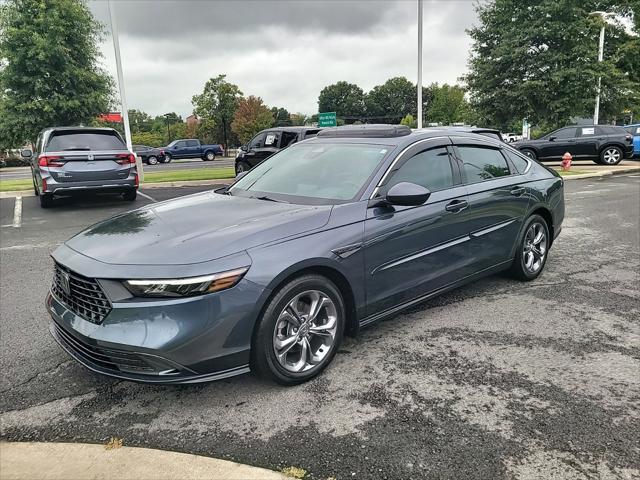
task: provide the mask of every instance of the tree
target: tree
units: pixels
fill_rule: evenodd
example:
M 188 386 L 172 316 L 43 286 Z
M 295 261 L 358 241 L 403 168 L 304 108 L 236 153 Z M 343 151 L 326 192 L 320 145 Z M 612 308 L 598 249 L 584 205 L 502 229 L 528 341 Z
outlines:
M 99 50 L 98 44 L 104 33 L 103 26 L 94 19 L 84 2 L 77 0 L 7 0 L 0 4 L 0 140 L 15 147 L 27 140 L 34 142 L 39 131 L 48 126 L 64 126 L 88 123 L 99 114 L 109 111 L 113 90 L 113 80 L 98 66 Z
M 415 116 L 417 112 L 417 101 L 416 86 L 404 77 L 396 77 L 388 80 L 383 84 L 374 87 L 367 95 L 365 99 L 367 117 L 373 121 L 380 121 L 383 123 L 398 123 L 405 115 L 410 114 Z
M 257 133 L 262 130 L 273 126 L 274 120 L 272 112 L 263 103 L 261 97 L 249 96 L 250 97 L 240 99 L 231 126 L 232 130 L 238 137 L 241 143 L 246 143 Z
M 139 132 L 137 133 L 132 133 L 132 143 L 135 144 L 145 145 L 155 147 L 160 147 L 166 145 L 164 136 L 160 134 L 151 132 Z
M 292 121 L 290 117 L 290 113 L 284 108 L 272 107 L 271 109 L 271 113 L 274 119 L 273 126 L 277 127 L 292 126 Z
M 308 122 L 309 118 L 305 114 L 301 113 L 292 113 L 294 114 L 290 114 L 291 125 L 294 126 L 303 126 Z
M 319 108 L 319 112 L 336 112 L 337 117 L 342 117 L 346 123 L 350 123 L 364 116 L 365 110 L 364 97 L 364 93 L 362 89 L 356 85 L 344 81 L 340 81 L 335 84 L 324 87 L 320 93 L 318 101 Z
M 401 125 L 403 125 L 407 126 L 411 128 L 416 128 L 417 124 L 416 120 L 413 115 L 409 114 L 407 114 L 400 122 Z
M 203 93 L 192 97 L 192 103 L 194 106 L 194 113 L 200 117 L 203 121 L 212 120 L 216 126 L 222 129 L 222 136 L 225 150 L 229 144 L 229 134 L 232 120 L 233 120 L 239 99 L 242 97 L 242 93 L 236 85 L 226 81 L 226 75 L 222 74 L 210 79 L 205 85 Z
M 429 122 L 440 123 L 446 125 L 454 123 L 468 123 L 470 115 L 470 108 L 465 96 L 465 92 L 463 88 L 457 85 L 453 85 L 444 84 L 440 87 L 436 82 L 429 87 L 431 96 L 427 109 L 426 117 Z
M 568 123 L 575 117 L 590 117 L 593 113 L 598 75 L 602 76 L 601 119 L 611 119 L 622 104 L 630 103 L 640 95 L 640 80 L 638 76 L 638 50 L 631 37 L 619 26 L 607 26 L 604 60 L 600 65 L 597 61 L 598 40 L 601 20 L 588 14 L 596 10 L 607 10 L 630 16 L 632 4 L 639 14 L 638 1 L 622 0 L 540 0 L 524 8 L 519 0 L 498 0 L 476 4 L 480 24 L 468 31 L 473 41 L 472 53 L 469 63 L 470 73 L 464 78 L 470 90 L 472 104 L 477 110 L 483 124 L 503 128 L 528 118 L 530 123 L 541 125 L 548 129 Z

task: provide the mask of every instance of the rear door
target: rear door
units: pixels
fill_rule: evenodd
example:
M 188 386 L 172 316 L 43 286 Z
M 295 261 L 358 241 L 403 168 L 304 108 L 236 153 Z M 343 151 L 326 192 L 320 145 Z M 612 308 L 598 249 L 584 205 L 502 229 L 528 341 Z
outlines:
M 188 158 L 195 158 L 200 157 L 202 153 L 201 151 L 200 142 L 197 140 L 186 140 L 185 157 Z
M 499 147 L 478 140 L 461 137 L 453 138 L 455 156 L 461 171 L 462 179 L 466 186 L 469 204 L 469 208 L 465 213 L 466 224 L 470 239 L 469 252 L 473 273 L 498 265 L 510 259 L 512 248 L 520 231 L 529 203 L 528 188 L 523 176 L 509 163 Z
M 570 153 L 575 156 L 581 158 L 597 158 L 599 153 L 598 150 L 598 146 L 605 140 L 606 134 L 600 126 L 584 126 L 578 128 L 578 138 L 574 148 Z
M 368 210 L 365 225 L 365 266 L 366 270 L 368 314 L 374 314 L 407 302 L 455 281 L 463 275 L 468 265 L 467 228 L 463 212 L 467 203 L 466 188 L 460 184 L 459 172 L 452 163 L 448 146 L 450 142 L 448 138 L 439 138 L 420 142 L 405 152 L 394 166 L 373 200 L 374 202 Z M 383 198 L 391 187 L 400 182 L 416 183 L 429 189 L 432 193 L 425 204 L 413 207 L 403 206 L 375 205 L 375 198 Z
M 128 162 L 129 153 L 123 141 L 115 132 L 98 130 L 64 130 L 52 132 L 44 148 L 44 155 L 53 160 L 47 168 L 54 180 L 61 183 L 70 183 L 90 181 L 103 181 L 123 179 L 129 177 L 130 169 L 136 166 Z

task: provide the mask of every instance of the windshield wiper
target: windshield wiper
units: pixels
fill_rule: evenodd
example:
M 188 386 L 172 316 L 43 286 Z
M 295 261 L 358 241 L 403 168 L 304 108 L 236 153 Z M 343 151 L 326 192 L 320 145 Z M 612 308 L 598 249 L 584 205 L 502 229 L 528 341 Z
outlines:
M 255 199 L 269 201 L 281 203 L 291 203 L 289 202 L 284 200 L 272 198 L 265 195 L 257 197 L 253 196 L 249 197 Z

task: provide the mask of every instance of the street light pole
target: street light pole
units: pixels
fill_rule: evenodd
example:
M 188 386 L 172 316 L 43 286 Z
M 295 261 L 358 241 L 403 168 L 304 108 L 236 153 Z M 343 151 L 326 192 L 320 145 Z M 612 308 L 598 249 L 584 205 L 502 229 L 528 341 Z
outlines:
M 132 150 L 131 132 L 130 129 L 124 82 L 121 62 L 119 42 L 117 25 L 114 11 L 111 5 L 111 1 L 107 0 L 107 4 L 110 16 L 110 21 L 115 54 L 119 90 L 121 102 L 122 115 L 124 126 L 126 143 L 129 150 Z
M 421 129 L 423 125 L 423 116 L 422 109 L 423 111 L 422 96 L 422 72 L 423 74 L 422 61 L 423 35 L 423 0 L 418 0 L 418 65 L 417 88 L 417 128 Z

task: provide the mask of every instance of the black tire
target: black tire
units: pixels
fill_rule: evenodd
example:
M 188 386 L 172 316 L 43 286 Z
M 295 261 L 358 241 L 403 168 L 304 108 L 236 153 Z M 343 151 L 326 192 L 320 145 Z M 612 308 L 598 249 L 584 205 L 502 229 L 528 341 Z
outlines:
M 158 160 L 156 156 L 154 155 L 152 155 L 147 158 L 146 163 L 149 165 L 156 165 L 158 162 Z
M 329 365 L 336 353 L 342 340 L 346 317 L 346 311 L 341 293 L 338 289 L 330 280 L 323 276 L 315 274 L 308 274 L 296 278 L 278 288 L 257 323 L 254 333 L 251 352 L 251 371 L 258 375 L 284 385 L 296 385 L 307 381 L 319 374 Z M 275 337 L 277 333 L 276 327 L 283 324 L 279 320 L 280 315 L 296 296 L 311 291 L 318 292 L 330 299 L 335 310 L 335 331 L 332 343 L 320 362 L 301 372 L 294 372 L 287 369 L 277 360 L 275 349 Z M 296 342 L 290 352 L 294 352 L 300 343 Z M 313 338 L 327 338 L 323 336 Z
M 172 158 L 171 154 L 165 153 L 164 160 L 163 159 L 162 163 L 170 163 L 172 159 Z
M 624 156 L 622 149 L 616 146 L 607 146 L 601 150 L 598 163 L 611 166 L 613 165 L 617 165 L 623 160 Z
M 126 191 L 122 194 L 124 200 L 127 201 L 135 201 L 137 196 L 137 190 L 135 189 L 131 189 Z
M 238 161 L 235 166 L 236 174 L 237 175 L 243 172 L 249 171 L 251 168 L 249 164 L 243 161 Z
M 552 240 L 550 236 L 549 226 L 544 218 L 540 215 L 534 214 L 527 219 L 524 224 L 518 239 L 515 257 L 510 269 L 510 274 L 515 278 L 522 281 L 531 281 L 538 277 L 542 272 L 547 261 L 549 248 Z M 536 253 L 529 248 L 531 238 L 530 231 L 537 225 L 544 234 L 544 248 L 540 248 L 541 243 L 537 244 L 537 250 L 542 252 L 542 259 L 540 260 Z M 528 267 L 528 258 L 533 258 L 540 262 L 538 267 L 533 269 Z M 533 256 L 530 257 L 527 252 Z M 531 267 L 535 266 L 534 262 Z
M 534 150 L 526 148 L 520 150 L 522 154 L 523 154 L 534 160 L 538 159 L 537 158 L 537 156 Z
M 203 160 L 206 161 L 214 161 L 216 156 L 214 151 L 207 151 L 204 155 Z
M 48 208 L 52 206 L 53 206 L 53 195 L 49 193 L 44 193 L 40 195 L 39 194 L 39 198 L 40 206 L 43 208 Z

